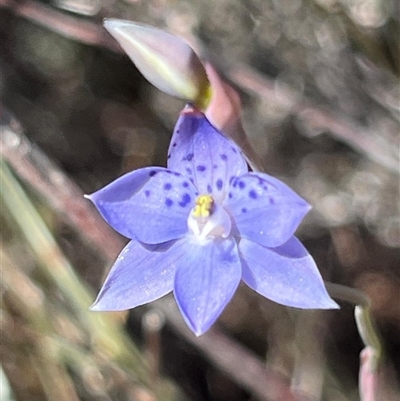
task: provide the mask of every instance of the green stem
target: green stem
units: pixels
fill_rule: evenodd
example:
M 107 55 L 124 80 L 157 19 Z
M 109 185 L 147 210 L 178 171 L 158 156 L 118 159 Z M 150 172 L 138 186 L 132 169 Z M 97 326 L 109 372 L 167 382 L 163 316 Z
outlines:
M 355 305 L 355 309 L 354 313 L 358 331 L 365 347 L 370 347 L 373 351 L 373 358 L 371 362 L 371 369 L 376 372 L 381 361 L 383 353 L 382 349 L 383 349 L 379 335 L 376 329 L 373 317 L 371 311 L 371 299 L 362 291 L 345 286 L 328 282 L 324 282 L 329 293 L 333 298 L 351 303 Z

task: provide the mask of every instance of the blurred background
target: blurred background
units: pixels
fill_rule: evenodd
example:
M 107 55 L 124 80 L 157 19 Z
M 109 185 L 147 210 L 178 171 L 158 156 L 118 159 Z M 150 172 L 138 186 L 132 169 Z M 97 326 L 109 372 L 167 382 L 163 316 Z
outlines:
M 149 400 L 239 401 L 252 400 L 358 400 L 359 355 L 363 347 L 353 317 L 354 305 L 342 301 L 339 311 L 292 311 L 268 301 L 241 287 L 212 331 L 197 339 L 187 331 L 169 298 L 126 314 L 101 314 L 86 311 L 125 240 L 106 227 L 81 195 L 93 192 L 125 172 L 144 166 L 164 164 L 172 129 L 183 104 L 150 86 L 100 25 L 104 17 L 121 18 L 151 24 L 188 40 L 203 58 L 211 61 L 223 77 L 242 95 L 244 127 L 267 172 L 285 181 L 314 206 L 297 233 L 315 258 L 325 280 L 363 290 L 372 300 L 372 311 L 385 351 L 379 395 L 382 401 L 400 400 L 400 209 L 399 205 L 400 47 L 400 7 L 397 0 L 48 0 L 0 0 L 2 203 L 1 211 L 2 299 L 1 324 L 2 401 Z

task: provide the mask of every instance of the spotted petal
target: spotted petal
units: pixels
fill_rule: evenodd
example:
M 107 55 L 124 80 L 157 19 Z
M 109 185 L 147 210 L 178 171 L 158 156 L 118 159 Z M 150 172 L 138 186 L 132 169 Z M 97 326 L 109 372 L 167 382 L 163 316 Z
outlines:
M 183 257 L 185 251 L 181 241 L 158 245 L 149 246 L 145 246 L 133 239 L 122 251 L 111 270 L 96 300 L 91 309 L 97 311 L 113 311 L 130 309 L 143 304 L 154 301 L 172 291 L 175 273 L 175 266 L 178 260 Z
M 249 170 L 240 150 L 231 140 L 227 138 L 211 125 L 205 116 L 199 111 L 189 106 L 182 113 L 176 125 L 169 150 L 168 161 L 168 168 L 192 178 L 200 193 L 209 194 L 213 194 L 215 199 L 218 201 L 222 200 L 229 183 L 229 177 L 246 173 Z
M 284 243 L 292 236 L 307 212 L 310 210 L 309 204 L 283 183 L 277 179 L 262 173 L 248 173 L 232 180 L 228 195 L 225 199 L 224 205 L 231 214 L 234 221 L 234 234 L 242 238 L 246 238 L 267 247 L 275 247 Z
M 279 247 L 271 249 L 245 239 L 240 240 L 239 248 L 242 259 L 243 275 L 242 277 L 246 284 L 260 294 L 278 303 L 288 306 L 306 309 L 331 309 L 338 308 L 337 304 L 329 297 L 320 274 L 313 259 L 304 246 L 293 236 L 289 241 Z
M 187 219 L 197 194 L 193 184 L 187 179 L 178 173 L 159 167 L 150 167 L 131 172 L 121 177 L 97 192 L 89 196 L 105 220 L 116 230 L 126 237 L 138 240 L 148 244 L 156 244 L 183 237 L 188 232 Z
M 233 295 L 241 279 L 241 267 L 236 244 L 232 238 L 219 241 L 210 241 L 203 245 L 201 245 L 188 237 L 186 246 L 187 254 L 186 258 L 179 260 L 176 265 L 177 270 L 174 287 L 174 294 L 182 314 L 187 324 L 195 334 L 199 335 L 209 329 L 221 313 Z

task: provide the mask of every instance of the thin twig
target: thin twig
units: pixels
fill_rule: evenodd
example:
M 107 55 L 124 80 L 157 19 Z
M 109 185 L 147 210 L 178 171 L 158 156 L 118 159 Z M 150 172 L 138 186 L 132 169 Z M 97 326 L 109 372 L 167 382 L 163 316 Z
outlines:
M 371 132 L 368 127 L 363 127 L 350 119 L 336 116 L 335 114 L 316 105 L 289 89 L 279 88 L 274 81 L 259 73 L 250 67 L 243 65 L 236 64 L 231 67 L 228 66 L 224 71 L 227 77 L 244 89 L 252 92 L 265 99 L 272 104 L 280 105 L 289 108 L 294 115 L 318 132 L 327 130 L 335 137 L 339 140 L 348 144 L 355 150 L 359 152 L 393 172 L 399 174 L 399 170 L 400 162 L 399 157 L 393 149 L 393 144 L 389 143 L 377 133 Z M 393 137 L 397 138 L 397 133 L 393 133 Z
M 171 325 L 179 334 L 203 353 L 213 364 L 217 366 L 245 388 L 251 391 L 254 396 L 263 401 L 305 401 L 305 399 L 291 392 L 289 387 L 290 383 L 286 382 L 280 375 L 267 369 L 264 362 L 256 357 L 250 352 L 239 344 L 223 334 L 215 327 L 211 328 L 208 332 L 199 337 L 195 337 L 185 324 L 173 300 L 169 301 L 155 301 L 156 307 L 163 311 L 168 321 Z
M 89 45 L 93 45 L 106 48 L 114 52 L 122 53 L 122 49 L 116 44 L 106 32 L 101 25 L 79 18 L 73 16 L 57 10 L 50 6 L 31 0 L 24 0 L 20 1 L 12 0 L 0 0 L 0 7 L 11 10 L 16 15 L 33 22 L 61 35 L 69 38 Z
M 53 210 L 73 227 L 77 229 L 78 234 L 86 233 L 81 237 L 91 245 L 100 248 L 107 260 L 113 260 L 124 245 L 123 239 L 117 236 L 111 228 L 102 220 L 94 217 L 94 214 L 90 212 L 93 206 L 83 199 L 82 191 L 57 167 L 55 163 L 45 156 L 41 150 L 30 142 L 24 135 L 20 124 L 0 106 L 0 127 L 1 131 L 0 142 L 0 152 L 6 158 L 8 162 L 25 181 L 33 183 L 36 189 L 50 204 Z

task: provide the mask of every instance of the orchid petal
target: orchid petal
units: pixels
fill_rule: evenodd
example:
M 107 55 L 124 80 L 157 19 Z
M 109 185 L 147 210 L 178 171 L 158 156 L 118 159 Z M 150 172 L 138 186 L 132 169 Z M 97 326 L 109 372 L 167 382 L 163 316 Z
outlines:
M 176 125 L 169 150 L 168 163 L 168 168 L 181 173 L 192 178 L 200 193 L 205 194 L 212 194 L 217 201 L 221 201 L 225 195 L 231 177 L 243 174 L 248 171 L 247 165 L 238 147 L 215 128 L 210 123 L 202 113 L 188 106 L 182 113 Z
M 160 90 L 168 94 L 194 103 L 201 107 L 206 107 L 210 101 L 211 87 L 202 63 L 188 44 L 181 39 L 159 29 L 134 22 L 115 19 L 105 19 L 104 26 L 118 42 L 139 70 L 148 81 Z
M 193 332 L 198 336 L 210 328 L 232 297 L 241 279 L 241 267 L 235 240 L 231 238 L 220 241 L 210 241 L 205 244 L 199 244 L 189 237 L 186 246 L 187 256 L 176 263 L 177 268 L 174 287 L 174 294 L 179 307 L 186 322 Z
M 232 180 L 228 195 L 225 199 L 224 205 L 231 214 L 234 221 L 234 235 L 251 240 L 267 247 L 275 247 L 280 245 L 287 241 L 294 233 L 307 212 L 310 210 L 309 204 L 283 183 L 277 179 L 262 173 L 248 173 Z
M 273 301 L 287 306 L 305 309 L 335 309 L 339 306 L 329 297 L 320 274 L 313 259 L 297 238 L 293 237 L 284 244 L 274 249 L 264 247 L 254 242 L 244 239 L 240 241 L 239 248 L 242 260 L 243 275 L 242 277 L 246 284 L 260 294 Z
M 188 216 L 194 204 L 197 194 L 192 182 L 179 174 L 160 167 L 150 167 L 130 172 L 88 197 L 95 205 L 105 220 L 116 230 L 126 237 L 138 240 L 148 244 L 156 244 L 183 237 L 188 232 L 187 223 Z
M 91 309 L 95 311 L 113 311 L 130 309 L 143 304 L 154 301 L 172 291 L 175 273 L 175 266 L 178 260 L 185 255 L 185 251 L 182 241 L 171 242 L 164 244 L 149 246 L 145 246 L 138 241 L 132 240 L 122 251 L 108 275 L 102 288 L 96 300 Z

